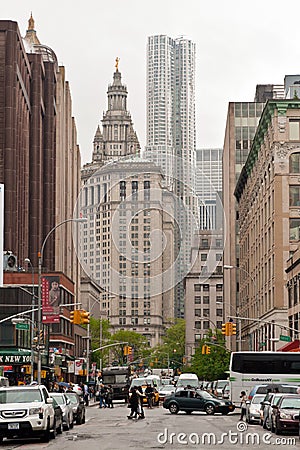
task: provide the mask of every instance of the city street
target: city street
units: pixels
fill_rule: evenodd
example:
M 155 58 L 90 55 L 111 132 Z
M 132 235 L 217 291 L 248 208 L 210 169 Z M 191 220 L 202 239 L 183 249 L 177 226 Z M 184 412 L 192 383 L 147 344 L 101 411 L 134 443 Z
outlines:
M 237 429 L 239 414 L 237 413 L 226 416 L 219 415 L 209 416 L 203 413 L 194 413 L 190 415 L 183 413 L 172 415 L 166 410 L 161 407 L 150 410 L 145 408 L 145 420 L 128 420 L 127 416 L 130 410 L 123 403 L 119 403 L 112 409 L 100 409 L 96 406 L 87 407 L 87 419 L 84 425 L 76 426 L 70 431 L 58 436 L 47 444 L 31 439 L 24 441 L 4 441 L 1 447 L 7 449 L 20 448 L 24 450 L 52 449 L 69 450 L 81 449 L 96 450 L 141 449 L 165 449 L 195 448 L 199 449 L 216 448 L 229 450 L 235 448 L 258 448 L 263 450 L 277 446 L 283 446 L 288 449 L 294 449 L 299 448 L 299 437 L 290 435 L 276 436 L 263 430 L 259 425 L 251 425 L 243 424 Z M 243 426 L 248 429 L 243 430 Z

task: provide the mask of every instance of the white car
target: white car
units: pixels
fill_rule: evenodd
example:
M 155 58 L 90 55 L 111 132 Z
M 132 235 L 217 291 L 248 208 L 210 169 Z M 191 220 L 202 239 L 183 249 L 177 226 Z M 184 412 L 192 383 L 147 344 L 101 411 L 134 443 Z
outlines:
M 265 396 L 264 394 L 255 394 L 251 400 L 246 402 L 246 422 L 250 424 L 256 422 L 256 423 L 260 423 L 261 419 L 261 402 L 264 400 Z
M 52 392 L 51 391 L 50 395 L 53 400 L 59 405 L 62 411 L 63 415 L 63 426 L 64 430 L 68 430 L 74 427 L 74 423 L 73 410 L 72 405 L 70 400 L 64 393 Z
M 53 401 L 44 385 L 37 385 L 33 386 L 23 386 L 1 387 L 0 390 L 0 442 L 2 442 L 4 437 L 9 438 L 39 436 L 43 442 L 49 442 L 51 432 L 55 438 L 56 430 L 55 415 L 53 405 Z
M 159 395 L 159 400 L 162 401 L 164 400 L 166 396 L 170 395 L 175 392 L 175 388 L 176 389 L 174 385 L 164 385 L 160 387 L 158 391 Z

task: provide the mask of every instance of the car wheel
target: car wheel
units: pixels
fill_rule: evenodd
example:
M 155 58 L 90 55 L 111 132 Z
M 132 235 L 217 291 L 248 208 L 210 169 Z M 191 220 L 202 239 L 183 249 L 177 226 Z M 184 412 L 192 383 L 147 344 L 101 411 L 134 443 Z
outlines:
M 52 435 L 53 439 L 55 439 L 57 434 L 56 421 L 55 419 L 54 422 L 52 431 Z
M 65 431 L 69 431 L 70 427 L 69 419 L 68 418 L 66 424 L 63 425 L 63 428 Z
M 79 425 L 83 424 L 82 423 L 82 414 L 79 415 L 78 413 L 76 419 L 76 424 Z
M 62 434 L 62 422 L 61 422 L 57 429 L 57 434 Z
M 175 403 L 171 403 L 169 406 L 169 410 L 171 414 L 177 414 L 179 410 L 179 408 L 177 404 Z
M 214 405 L 210 404 L 209 404 L 205 406 L 205 410 L 206 414 L 211 415 L 213 415 L 215 413 L 215 409 Z
M 44 431 L 43 435 L 41 437 L 41 442 L 45 442 L 45 443 L 49 442 L 50 438 L 50 423 L 49 418 L 47 422 L 47 427 L 46 431 Z

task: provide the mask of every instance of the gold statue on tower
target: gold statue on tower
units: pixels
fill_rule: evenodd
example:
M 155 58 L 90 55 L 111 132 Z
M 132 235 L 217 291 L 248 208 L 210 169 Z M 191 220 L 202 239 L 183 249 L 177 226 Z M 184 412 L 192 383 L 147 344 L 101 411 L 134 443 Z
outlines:
M 118 57 L 117 56 L 115 62 L 116 60 L 115 69 L 116 67 L 116 72 L 118 72 L 118 66 L 120 58 Z

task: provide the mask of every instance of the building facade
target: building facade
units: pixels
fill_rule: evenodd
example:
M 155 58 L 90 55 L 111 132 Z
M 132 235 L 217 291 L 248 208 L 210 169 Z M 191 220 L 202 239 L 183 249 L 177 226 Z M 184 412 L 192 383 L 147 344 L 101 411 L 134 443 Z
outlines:
M 193 266 L 191 270 L 185 278 L 185 309 L 186 331 L 186 349 L 185 354 L 189 358 L 193 355 L 201 339 L 203 339 L 210 329 L 222 329 L 222 324 L 224 320 L 223 274 L 222 269 L 223 241 L 223 235 L 216 231 L 204 230 L 200 230 L 194 236 L 191 256 L 193 261 Z
M 235 191 L 239 206 L 240 248 L 240 266 L 243 270 L 240 276 L 240 316 L 250 318 L 243 323 L 243 335 L 249 336 L 249 348 L 255 350 L 262 349 L 273 350 L 279 346 L 276 342 L 283 328 L 289 326 L 288 314 L 292 315 L 292 308 L 288 311 L 287 267 L 290 256 L 299 248 L 299 206 L 300 140 L 300 101 L 296 100 L 269 100 L 264 109 L 249 156 L 239 178 Z
M 75 121 L 73 116 L 70 89 L 65 77 L 65 67 L 59 67 L 54 51 L 40 42 L 34 28 L 34 21 L 31 15 L 25 37 L 21 37 L 17 22 L 11 21 L 0 21 L 0 152 L 0 178 L 5 190 L 4 237 L 4 249 L 16 256 L 17 263 L 10 273 L 10 284 L 16 284 L 15 290 L 23 289 L 17 286 L 21 281 L 18 271 L 22 272 L 27 269 L 26 277 L 30 280 L 33 273 L 36 278 L 38 268 L 38 254 L 48 233 L 64 220 L 73 218 L 73 213 L 80 186 L 80 154 L 77 142 Z M 74 250 L 72 227 L 61 227 L 49 237 L 43 251 L 42 274 L 59 273 L 62 281 L 60 288 L 63 298 L 67 300 L 68 294 L 64 295 L 66 284 L 72 299 L 63 303 L 72 305 L 78 301 L 79 285 L 79 263 Z M 52 335 L 57 347 L 75 356 L 74 338 L 71 343 L 64 339 L 63 335 L 74 336 L 74 330 L 69 318 L 69 306 L 63 309 L 60 326 L 63 331 Z M 14 325 L 10 322 L 5 325 L 5 334 L 14 336 Z M 48 341 L 52 338 L 50 327 L 46 324 L 44 328 Z M 22 312 L 21 305 L 13 311 Z M 38 282 L 35 278 L 32 282 L 32 287 Z M 4 309 L 1 319 L 6 317 Z M 5 345 L 5 338 L 1 342 L 1 346 Z M 68 322 L 67 329 L 64 322 Z

